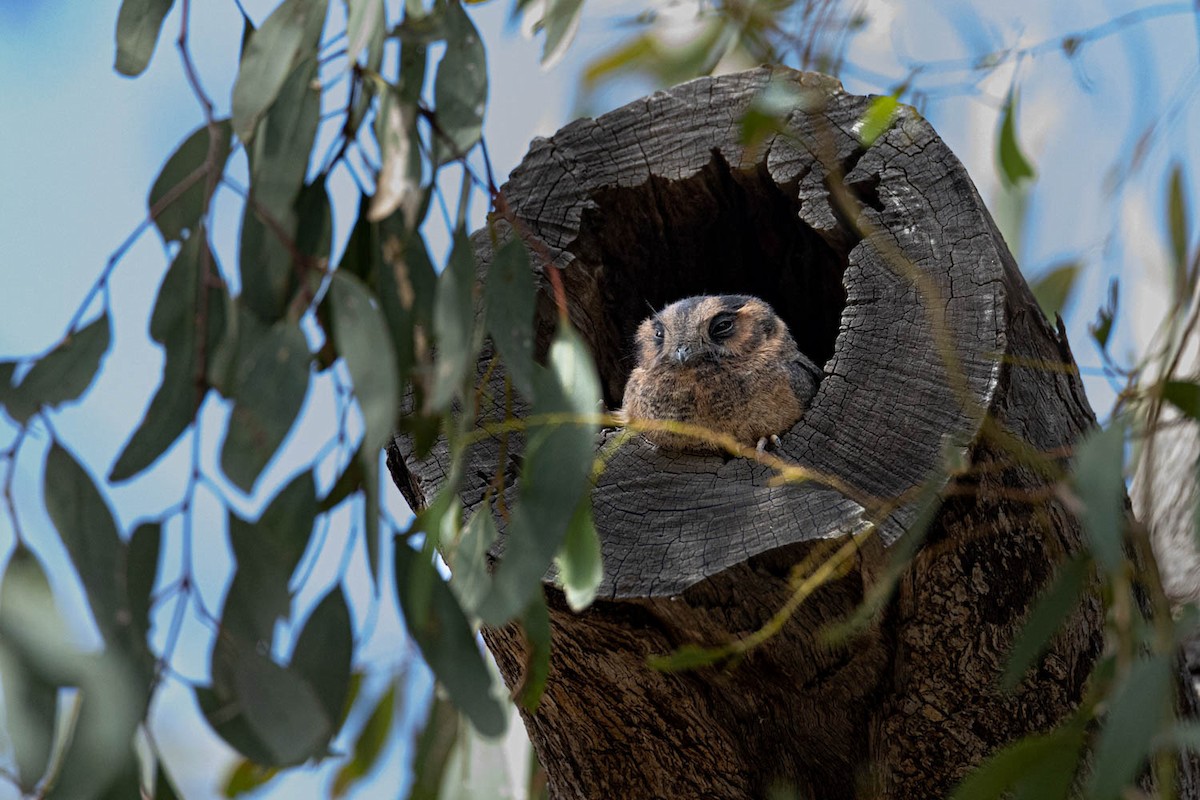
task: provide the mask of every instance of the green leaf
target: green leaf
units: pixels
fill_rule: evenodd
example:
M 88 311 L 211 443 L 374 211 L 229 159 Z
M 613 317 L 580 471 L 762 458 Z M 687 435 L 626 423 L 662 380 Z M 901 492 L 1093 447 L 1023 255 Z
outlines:
M 212 729 L 228 744 L 252 762 L 262 765 L 272 764 L 275 759 L 274 755 L 265 743 L 251 730 L 237 701 L 232 696 L 232 690 L 217 691 L 213 688 L 194 686 L 197 703 Z M 231 659 L 230 670 L 235 661 Z
M 1168 188 L 1168 226 L 1171 245 L 1175 297 L 1185 297 L 1189 291 L 1188 282 L 1188 246 L 1190 235 L 1188 229 L 1189 211 L 1183 181 L 1182 167 L 1177 163 L 1172 165 Z
M 337 586 L 325 596 L 309 617 L 296 642 L 289 669 L 305 680 L 315 693 L 330 723 L 329 737 L 320 744 L 321 748 L 327 747 L 331 738 L 337 734 L 337 721 L 341 720 L 350 685 L 353 650 L 353 627 L 343 591 Z
M 568 527 L 561 551 L 557 559 L 560 576 L 568 604 L 573 611 L 580 612 L 592 604 L 603 575 L 603 567 L 600 542 L 594 525 L 590 497 L 585 497 L 580 503 Z
M 897 97 L 890 95 L 872 97 L 869 107 L 854 127 L 860 142 L 864 148 L 869 148 L 884 134 L 891 128 L 900 110 L 900 104 Z
M 330 293 L 332 303 L 334 333 L 337 352 L 343 358 L 354 385 L 354 392 L 363 414 L 365 428 L 363 446 L 364 455 L 374 454 L 393 432 L 399 405 L 399 388 L 395 357 L 385 319 L 370 293 L 360 281 L 351 275 L 337 271 L 332 278 Z
M 1089 331 L 1102 351 L 1106 351 L 1113 326 L 1116 317 L 1119 295 L 1119 284 L 1115 278 L 1110 281 L 1107 304 L 1098 311 L 1097 320 L 1089 325 Z
M 223 788 L 224 797 L 231 798 L 249 794 L 266 785 L 280 773 L 280 769 L 273 767 L 263 767 L 244 757 L 229 773 Z
M 460 4 L 452 3 L 447 6 L 445 19 L 446 51 L 438 66 L 434 84 L 435 112 L 438 130 L 434 137 L 435 159 L 438 163 L 465 155 L 480 140 L 488 90 L 487 66 L 484 47 L 478 33 Z
M 123 578 L 127 605 L 130 611 L 130 624 L 132 633 L 140 643 L 145 644 L 151 630 L 150 614 L 153 603 L 152 597 L 158 573 L 161 538 L 161 523 L 142 523 L 134 531 L 123 553 Z M 146 655 L 151 654 L 147 646 Z
M 1200 385 L 1187 381 L 1168 381 L 1163 384 L 1162 393 L 1163 398 L 1169 402 L 1184 414 L 1193 419 L 1200 420 Z
M 1077 557 L 1063 564 L 1049 586 L 1037 601 L 1014 641 L 1002 679 L 1003 688 L 1012 691 L 1048 644 L 1080 601 L 1092 565 L 1089 559 Z
M 3 690 L 6 728 L 13 761 L 23 789 L 29 793 L 45 772 L 53 749 L 57 704 L 58 686 L 44 677 L 17 645 L 15 630 L 33 627 L 29 612 L 39 608 L 50 614 L 54 608 L 53 596 L 46 576 L 34 555 L 18 542 L 0 581 L 0 686 Z
M 371 44 L 379 32 L 386 30 L 386 19 L 383 0 L 348 0 L 347 39 L 347 59 L 352 64 L 357 63 L 360 52 Z
M 344 797 L 353 786 L 369 774 L 377 762 L 391 732 L 395 714 L 396 696 L 396 685 L 392 684 L 378 702 L 355 741 L 352 756 L 338 771 L 334 779 L 331 792 L 334 798 Z M 419 771 L 422 765 L 416 761 L 414 768 Z
M 1136 660 L 1121 684 L 1114 692 L 1094 753 L 1094 767 L 1089 786 L 1089 797 L 1095 800 L 1117 800 L 1125 796 L 1123 790 L 1135 780 L 1148 754 L 1153 751 L 1155 738 L 1172 721 L 1174 702 L 1174 689 L 1172 677 L 1172 658 L 1158 656 Z
M 231 481 L 245 492 L 250 492 L 263 469 L 272 458 L 292 427 L 307 393 L 310 355 L 304 334 L 296 324 L 284 320 L 272 326 L 240 361 L 232 388 L 235 403 L 221 450 L 221 467 Z
M 407 800 L 438 800 L 448 765 L 459 738 L 460 716 L 451 703 L 442 697 L 435 694 L 425 726 L 416 742 L 413 783 Z
M 364 471 L 360 453 L 356 453 L 347 463 L 342 472 L 336 480 L 326 496 L 320 501 L 319 510 L 322 513 L 332 510 L 362 488 L 364 480 Z
M 725 648 L 717 647 L 712 648 L 694 644 L 685 644 L 669 654 L 651 657 L 648 661 L 648 665 L 653 669 L 664 672 L 671 672 L 692 670 L 713 665 L 729 657 L 729 653 Z
M 1062 312 L 1071 298 L 1081 266 L 1080 262 L 1072 260 L 1055 265 L 1038 277 L 1031 287 L 1033 293 L 1047 319 L 1053 320 L 1056 314 Z
M 498 249 L 488 270 L 484 290 L 486 314 L 486 329 L 502 358 L 515 386 L 527 398 L 532 398 L 533 350 L 533 323 L 536 289 L 529 257 L 524 245 L 515 235 L 511 240 Z
M 243 142 L 251 141 L 261 117 L 275 101 L 289 75 L 297 64 L 306 60 L 315 60 L 327 9 L 327 0 L 285 0 L 267 18 L 249 40 L 233 90 L 232 115 L 234 130 Z
M 476 281 L 475 259 L 471 242 L 463 230 L 459 229 L 455 234 L 453 247 L 444 270 L 438 280 L 433 322 L 438 351 L 434 366 L 433 387 L 426 403 L 427 414 L 446 408 L 455 395 L 460 392 L 467 377 L 473 368 L 476 351 L 474 330 L 475 318 L 474 290 Z
M 471 627 L 449 588 L 435 575 L 429 590 L 426 615 L 418 618 L 413 613 L 413 585 L 410 579 L 420 567 L 421 556 L 399 540 L 394 548 L 397 591 L 408 629 L 430 668 L 454 701 L 481 734 L 488 736 L 499 736 L 504 730 L 506 721 L 503 707 L 491 691 L 492 678 L 481 654 Z
M 184 242 L 160 286 L 150 324 L 150 336 L 166 349 L 162 380 L 145 414 L 109 473 L 109 481 L 120 482 L 133 477 L 154 464 L 178 439 L 191 423 L 207 388 L 196 384 L 198 350 L 196 325 L 199 312 L 199 289 L 203 259 L 209 259 L 209 276 L 218 276 L 219 271 L 208 245 L 204 229 L 199 229 Z M 230 302 L 224 286 L 212 286 L 208 289 L 207 316 L 208 339 L 206 352 L 211 356 L 216 350 L 227 325 L 226 312 Z
M 1002 118 L 997 147 L 1001 178 L 1006 185 L 1012 187 L 1018 186 L 1022 182 L 1035 176 L 1034 169 L 1023 153 L 1017 140 L 1015 117 L 1016 116 L 1017 100 L 1015 94 L 1009 93 L 1002 111 Z
M 334 733 L 333 722 L 312 686 L 293 670 L 283 668 L 254 650 L 243 650 L 233 667 L 234 695 L 250 730 L 257 736 L 272 756 L 267 766 L 292 766 L 324 754 L 325 746 Z
M 515 699 L 525 710 L 532 714 L 537 710 L 544 692 L 550 671 L 551 639 L 551 627 L 548 609 L 544 597 L 539 594 L 524 612 L 522 619 L 522 629 L 526 646 L 526 657 L 525 670 Z
M 535 373 L 535 398 L 530 418 L 548 420 L 529 427 L 519 483 L 519 498 L 510 520 L 505 555 L 493 574 L 493 590 L 480 611 L 487 624 L 501 625 L 528 605 L 564 540 L 577 508 L 590 491 L 597 425 L 595 419 L 600 401 L 599 381 L 585 342 L 571 328 L 561 328 L 550 345 L 546 368 Z
M 152 187 L 147 202 L 148 208 L 161 235 L 166 242 L 181 241 L 198 227 L 211 198 L 208 186 L 210 175 L 220 175 L 223 171 L 231 149 L 232 126 L 227 118 L 214 123 L 218 137 L 213 162 L 208 162 L 212 132 L 208 125 L 203 125 L 188 136 L 167 161 Z M 212 189 L 216 189 L 217 181 L 212 181 Z
M 422 198 L 421 184 L 422 162 L 416 125 L 417 99 L 408 100 L 396 91 L 389 89 L 383 95 L 376 123 L 376 136 L 382 152 L 382 162 L 368 216 L 370 221 L 379 221 L 401 210 L 408 227 L 415 229 L 415 215 Z
M 583 7 L 583 0 L 548 0 L 541 25 L 545 33 L 545 40 L 541 61 L 544 69 L 548 69 L 559 62 L 565 54 L 576 34 L 580 23 Z
M 128 599 L 118 578 L 121 573 L 124 547 L 108 504 L 86 471 L 68 452 L 55 442 L 48 453 L 44 476 L 44 493 L 47 510 L 67 550 L 84 586 L 97 625 L 106 642 L 118 642 L 129 621 Z
M 452 575 L 450 584 L 464 609 L 469 613 L 477 614 L 490 589 L 491 581 L 488 570 L 487 553 L 499 534 L 487 503 L 481 505 L 464 529 L 451 561 Z
M 115 69 L 121 74 L 132 77 L 139 75 L 146 69 L 154 52 L 164 19 L 173 6 L 174 0 L 124 0 L 121 5 L 116 28 L 116 48 Z
M 999 800 L 1012 791 L 1024 800 L 1065 800 L 1073 782 L 1083 744 L 1085 730 L 1083 725 L 1073 721 L 1049 733 L 1025 737 L 1006 747 L 988 759 L 959 785 L 949 800 Z
M 15 421 L 22 425 L 43 406 L 54 408 L 79 398 L 91 384 L 110 345 L 110 323 L 108 314 L 104 313 L 82 329 L 69 335 L 50 352 L 37 361 L 11 394 L 5 408 Z
M 1083 505 L 1082 521 L 1089 540 L 1092 553 L 1103 570 L 1110 575 L 1119 574 L 1124 563 L 1123 540 L 1125 525 L 1125 489 L 1123 477 L 1125 426 L 1119 422 L 1112 422 L 1107 428 L 1094 430 L 1076 445 L 1073 461 L 1073 482 L 1075 491 Z

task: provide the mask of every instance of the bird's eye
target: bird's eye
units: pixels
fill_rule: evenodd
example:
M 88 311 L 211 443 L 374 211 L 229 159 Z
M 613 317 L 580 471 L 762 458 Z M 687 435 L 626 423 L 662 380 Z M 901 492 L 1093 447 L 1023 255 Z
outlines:
M 734 315 L 721 314 L 714 318 L 709 327 L 709 333 L 712 338 L 722 338 L 726 337 L 732 332 L 734 323 Z
M 663 339 L 664 335 L 664 327 L 660 324 L 656 324 L 653 329 L 654 337 L 659 340 Z

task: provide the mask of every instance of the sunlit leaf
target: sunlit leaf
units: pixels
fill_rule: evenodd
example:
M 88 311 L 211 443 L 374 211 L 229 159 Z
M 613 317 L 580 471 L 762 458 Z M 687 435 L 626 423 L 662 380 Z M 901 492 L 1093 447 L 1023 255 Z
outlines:
M 896 97 L 889 95 L 875 96 L 861 118 L 855 125 L 855 131 L 863 147 L 869 148 L 892 126 L 901 107 Z
M 459 735 L 459 714 L 451 703 L 439 695 L 435 695 L 425 726 L 416 741 L 413 782 L 407 800 L 438 800 L 445 772 Z
M 992 756 L 966 778 L 950 796 L 950 800 L 997 800 L 1011 796 L 1009 792 L 1020 792 L 1020 797 L 1033 800 L 1065 800 L 1073 782 L 1084 740 L 1085 727 L 1077 722 L 1072 721 L 1049 733 L 1025 737 L 1006 747 Z
M 497 250 L 488 271 L 484 289 L 484 297 L 486 312 L 486 329 L 502 358 L 507 372 L 517 389 L 527 398 L 532 398 L 533 348 L 533 321 L 536 289 L 529 257 L 524 245 L 519 238 L 515 236 Z
M 486 58 L 482 41 L 462 6 L 456 3 L 447 5 L 445 15 L 446 51 L 438 66 L 434 86 L 435 111 L 438 129 L 434 137 L 435 153 L 440 154 L 436 160 L 441 161 L 462 156 L 480 140 L 488 89 L 488 82 Z
M 1081 265 L 1079 261 L 1068 261 L 1053 266 L 1037 278 L 1031 285 L 1031 289 L 1047 319 L 1052 320 L 1065 309 L 1073 293 Z
M 1063 625 L 1081 598 L 1091 567 L 1090 559 L 1076 558 L 1063 564 L 1048 587 L 1039 598 L 1025 621 L 1012 646 L 1001 684 L 1010 690 L 1014 688 L 1037 658 L 1045 649 L 1054 635 Z
M 434 365 L 433 388 L 426 402 L 428 412 L 444 409 L 461 389 L 467 376 L 474 366 L 475 352 L 475 312 L 474 291 L 476 280 L 475 258 L 472 245 L 465 232 L 460 229 L 455 233 L 454 244 L 445 268 L 438 280 L 434 312 L 434 328 L 438 350 L 438 357 Z
M 209 125 L 202 125 L 185 139 L 166 162 L 152 187 L 147 200 L 148 208 L 164 241 L 180 241 L 197 228 L 218 182 L 211 177 L 222 174 L 229 155 L 231 146 L 232 126 L 227 118 L 214 123 L 217 139 L 212 162 L 208 161 L 212 139 Z
M 535 373 L 535 395 L 531 419 L 545 418 L 548 422 L 529 426 L 519 482 L 519 498 L 510 518 L 505 555 L 493 573 L 493 589 L 480 611 L 487 624 L 500 625 L 525 609 L 563 543 L 576 510 L 589 491 L 597 425 L 595 418 L 600 402 L 599 380 L 586 344 L 571 328 L 561 328 L 550 345 L 546 368 Z
M 1125 427 L 1121 422 L 1113 422 L 1107 428 L 1090 431 L 1076 446 L 1073 461 L 1073 486 L 1084 507 L 1082 521 L 1093 555 L 1106 573 L 1113 575 L 1120 573 L 1124 559 L 1122 546 L 1125 524 L 1125 491 L 1123 475 Z
M 583 0 L 546 0 L 545 11 L 541 24 L 545 35 L 545 40 L 541 59 L 543 68 L 550 69 L 562 59 L 578 31 L 583 9 Z
M 385 319 L 366 287 L 354 276 L 337 271 L 332 278 L 330 292 L 333 314 L 334 333 L 337 352 L 344 360 L 354 386 L 354 393 L 363 414 L 365 430 L 363 444 L 364 455 L 373 455 L 394 430 L 399 406 L 399 388 L 395 357 Z
M 337 734 L 337 723 L 342 717 L 349 688 L 354 645 L 353 636 L 354 630 L 343 591 L 340 587 L 334 587 L 317 606 L 309 617 L 296 642 L 289 669 L 304 679 L 313 690 L 330 723 L 329 738 Z M 329 742 L 327 738 L 320 746 L 325 748 Z
M 232 387 L 235 403 L 221 450 L 221 467 L 231 481 L 243 491 L 249 492 L 265 466 L 272 458 L 295 421 L 307 391 L 310 356 L 304 335 L 297 325 L 284 320 L 271 327 L 241 360 Z
M 997 150 L 1001 177 L 1006 185 L 1015 187 L 1025 180 L 1033 178 L 1035 174 L 1034 169 L 1023 153 L 1017 139 L 1015 116 L 1016 116 L 1017 102 L 1015 95 L 1010 93 L 1002 110 L 1001 128 L 998 135 Z
M 232 111 L 234 130 L 243 142 L 250 142 L 262 116 L 274 102 L 293 68 L 303 60 L 315 58 L 327 7 L 327 0 L 285 0 L 267 18 L 249 40 L 233 90 Z
M 603 567 L 600 543 L 593 519 L 590 498 L 585 497 L 574 514 L 568 527 L 561 551 L 556 560 L 559 568 L 559 574 L 568 604 L 573 611 L 581 611 L 591 605 L 603 576 Z
M 585 68 L 582 79 L 584 87 L 589 89 L 604 81 L 612 79 L 623 72 L 633 71 L 646 61 L 656 58 L 658 54 L 658 48 L 655 39 L 649 33 L 633 37 L 613 50 L 594 59 Z
M 1174 687 L 1172 677 L 1173 657 L 1138 658 L 1133 664 L 1124 680 L 1114 693 L 1095 748 L 1094 767 L 1089 785 L 1089 797 L 1095 800 L 1117 800 L 1125 796 L 1124 788 L 1133 782 L 1151 750 L 1154 739 L 1171 719 L 1174 705 Z
M 491 692 L 491 676 L 481 654 L 471 627 L 448 586 L 435 576 L 429 591 L 426 614 L 419 617 L 415 615 L 411 595 L 415 590 L 410 579 L 420 567 L 419 560 L 423 557 L 399 540 L 394 547 L 396 586 L 407 627 L 430 668 L 453 700 L 480 733 L 486 736 L 498 736 L 503 732 L 506 722 L 503 707 Z
M 249 794 L 271 782 L 280 772 L 279 768 L 261 766 L 248 759 L 243 758 L 240 762 L 236 763 L 229 773 L 224 783 L 223 794 L 227 799 Z
M 47 578 L 35 556 L 19 542 L 0 580 L 0 686 L 3 690 L 5 717 L 12 758 L 23 787 L 30 791 L 44 773 L 53 750 L 58 686 L 41 674 L 16 645 L 14 634 L 19 628 L 27 628 L 36 623 L 29 612 L 40 608 L 53 615 L 54 601 Z
M 91 384 L 110 345 L 110 323 L 108 314 L 104 313 L 91 323 L 66 338 L 51 351 L 36 362 L 15 389 L 10 390 L 6 410 L 18 423 L 23 424 L 41 407 L 55 407 L 79 398 Z
M 130 77 L 140 75 L 148 66 L 156 46 L 164 19 L 173 6 L 174 0 L 123 0 L 120 10 L 116 30 L 116 47 L 115 70 Z
M 376 764 L 391 732 L 395 715 L 396 697 L 396 685 L 392 684 L 379 700 L 355 741 L 351 758 L 338 770 L 332 785 L 332 795 L 336 798 L 345 796 L 351 788 L 369 774 Z M 420 770 L 422 765 L 414 763 L 415 769 Z

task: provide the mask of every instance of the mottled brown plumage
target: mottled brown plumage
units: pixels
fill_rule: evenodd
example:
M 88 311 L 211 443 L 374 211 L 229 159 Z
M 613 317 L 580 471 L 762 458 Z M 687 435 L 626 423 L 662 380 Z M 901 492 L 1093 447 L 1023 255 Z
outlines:
M 760 447 L 792 427 L 800 419 L 816 391 L 820 370 L 798 350 L 784 322 L 760 299 L 746 295 L 696 296 L 675 302 L 642 322 L 637 331 L 637 363 L 626 385 L 622 409 L 627 419 L 687 422 L 733 436 L 741 443 Z M 712 443 L 674 433 L 650 431 L 644 435 L 660 447 L 692 451 L 712 451 L 720 449 Z

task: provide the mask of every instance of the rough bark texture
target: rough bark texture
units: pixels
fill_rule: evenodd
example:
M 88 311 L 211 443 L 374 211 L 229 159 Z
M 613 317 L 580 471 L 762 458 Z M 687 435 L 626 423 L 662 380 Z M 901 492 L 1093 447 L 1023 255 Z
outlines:
M 1062 332 L 1047 325 L 966 172 L 926 122 L 907 109 L 872 148 L 863 150 L 853 130 L 870 103 L 823 76 L 767 69 L 695 81 L 536 141 L 503 190 L 523 238 L 562 272 L 572 319 L 593 349 L 610 406 L 618 402 L 629 370 L 632 333 L 649 309 L 690 294 L 732 292 L 761 295 L 787 320 L 801 349 L 825 368 L 820 390 L 805 418 L 783 437 L 777 455 L 848 483 L 844 492 L 813 483 L 772 486 L 770 468 L 747 460 L 667 453 L 637 439 L 618 451 L 594 489 L 593 507 L 606 569 L 599 602 L 575 615 L 547 580 L 554 636 L 550 680 L 540 709 L 524 718 L 556 798 L 763 798 L 773 785 L 790 786 L 801 798 L 939 798 L 988 753 L 1019 736 L 1051 728 L 1073 708 L 1101 647 L 1102 606 L 1091 596 L 1014 695 L 1001 693 L 996 682 L 1019 623 L 1058 562 L 1081 546 L 1079 525 L 1047 495 L 1047 474 L 1013 455 L 1013 444 L 1060 458 L 1094 420 Z M 731 668 L 665 674 L 649 669 L 646 658 L 689 644 L 718 645 L 761 628 L 793 595 L 792 566 L 870 529 L 848 570 L 807 599 L 779 633 Z M 821 630 L 851 614 L 879 578 L 894 544 L 919 516 L 921 487 L 932 482 L 944 498 L 893 599 L 858 638 L 830 646 Z M 770 80 L 797 93 L 787 131 L 751 149 L 740 144 L 740 118 Z M 445 450 L 419 461 L 399 438 L 388 462 L 411 504 L 422 506 L 445 477 Z M 485 631 L 485 638 L 510 686 L 520 682 L 525 662 L 521 632 L 513 627 Z M 500 456 L 491 441 L 472 453 L 462 500 L 477 507 Z M 555 314 L 544 285 L 538 311 L 539 347 L 547 344 Z M 963 457 L 972 477 L 947 481 L 941 468 L 949 451 Z M 488 236 L 475 238 L 484 269 L 491 255 Z

